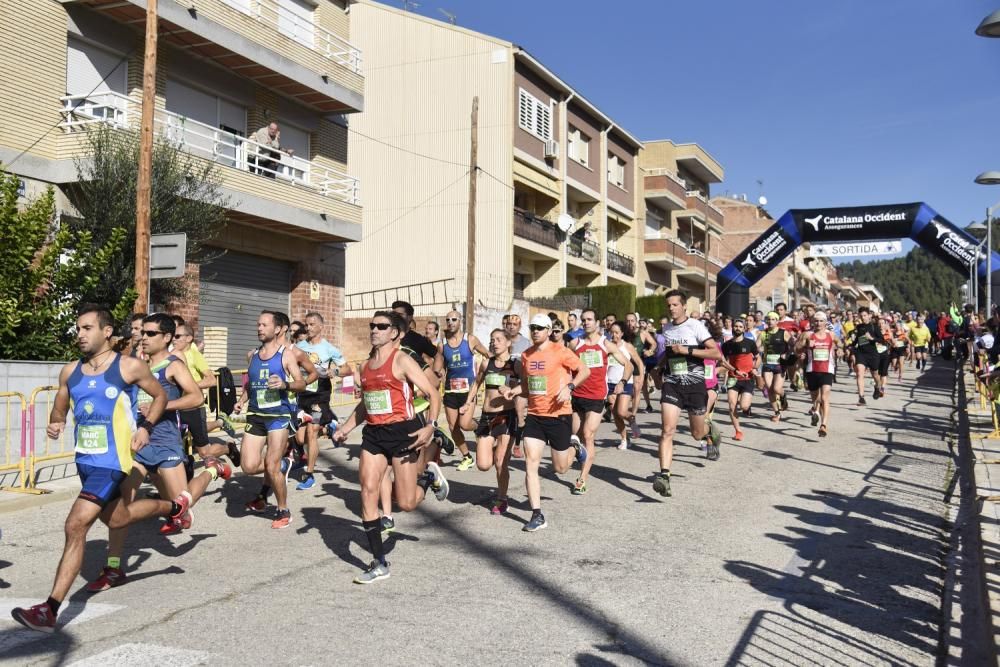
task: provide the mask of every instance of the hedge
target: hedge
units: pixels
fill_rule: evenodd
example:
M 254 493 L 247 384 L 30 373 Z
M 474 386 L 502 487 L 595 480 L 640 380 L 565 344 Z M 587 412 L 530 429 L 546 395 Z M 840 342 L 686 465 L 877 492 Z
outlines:
M 642 318 L 651 319 L 658 324 L 659 320 L 667 314 L 666 300 L 662 294 L 639 297 L 635 300 L 636 310 Z
M 610 285 L 606 286 L 584 287 L 570 287 L 560 288 L 557 295 L 585 294 L 589 296 L 590 307 L 596 311 L 599 318 L 603 318 L 607 313 L 614 313 L 618 319 L 624 319 L 625 312 L 635 312 L 636 300 L 636 290 L 634 285 Z

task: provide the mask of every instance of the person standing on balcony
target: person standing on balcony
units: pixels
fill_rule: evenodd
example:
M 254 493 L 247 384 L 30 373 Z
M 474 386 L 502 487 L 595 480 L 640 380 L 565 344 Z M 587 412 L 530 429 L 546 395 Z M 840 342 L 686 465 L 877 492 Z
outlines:
M 259 129 L 251 135 L 251 141 L 256 142 L 256 170 L 251 168 L 252 172 L 259 173 L 266 177 L 274 179 L 281 160 L 281 154 L 282 150 L 291 157 L 294 153 L 293 149 L 282 149 L 280 141 L 280 130 L 278 124 L 273 121 Z

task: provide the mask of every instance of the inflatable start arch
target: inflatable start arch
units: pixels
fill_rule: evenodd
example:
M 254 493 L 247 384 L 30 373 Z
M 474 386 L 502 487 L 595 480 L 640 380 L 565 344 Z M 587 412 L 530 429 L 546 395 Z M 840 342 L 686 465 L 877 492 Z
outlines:
M 979 247 L 979 241 L 938 214 L 923 202 L 905 204 L 819 209 L 795 209 L 787 211 L 755 241 L 737 255 L 718 275 L 717 311 L 728 313 L 744 313 L 749 309 L 749 288 L 774 268 L 801 244 L 807 242 L 843 242 L 873 240 L 888 240 L 908 237 L 963 275 L 968 276 L 973 262 L 977 263 L 977 276 L 986 278 L 986 250 Z M 995 276 L 1000 271 L 1000 254 L 992 252 L 991 267 Z

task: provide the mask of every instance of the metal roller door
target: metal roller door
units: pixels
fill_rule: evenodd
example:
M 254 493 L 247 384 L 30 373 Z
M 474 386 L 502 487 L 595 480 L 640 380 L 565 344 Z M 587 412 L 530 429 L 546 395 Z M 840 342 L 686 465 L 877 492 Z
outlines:
M 221 257 L 201 266 L 199 325 L 203 331 L 209 328 L 226 328 L 226 364 L 233 369 L 246 368 L 246 353 L 259 345 L 256 332 L 257 319 L 262 310 L 275 310 L 287 313 L 289 309 L 289 297 L 292 268 L 290 263 L 269 258 L 229 251 Z

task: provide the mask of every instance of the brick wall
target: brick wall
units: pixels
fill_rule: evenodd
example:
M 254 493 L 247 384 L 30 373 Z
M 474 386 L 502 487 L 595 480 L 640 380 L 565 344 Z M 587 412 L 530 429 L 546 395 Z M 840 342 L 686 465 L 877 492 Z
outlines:
M 200 337 L 200 331 L 198 327 L 200 288 L 200 265 L 188 262 L 183 280 L 186 297 L 183 301 L 173 301 L 167 304 L 166 312 L 184 317 L 185 322 L 193 328 L 196 337 Z

